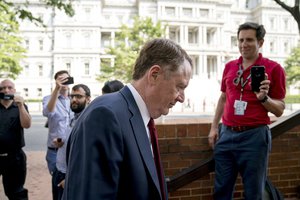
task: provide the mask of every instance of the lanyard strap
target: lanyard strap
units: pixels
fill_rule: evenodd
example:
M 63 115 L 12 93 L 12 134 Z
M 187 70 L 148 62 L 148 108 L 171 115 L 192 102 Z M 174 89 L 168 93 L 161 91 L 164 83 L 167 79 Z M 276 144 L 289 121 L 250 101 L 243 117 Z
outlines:
M 243 76 L 244 69 L 243 71 L 242 66 L 243 65 L 239 64 L 239 71 L 241 71 L 241 76 L 240 81 L 241 85 L 240 102 L 242 100 L 243 92 L 245 86 L 249 80 L 251 76 L 251 73 L 249 74 L 244 83 Z

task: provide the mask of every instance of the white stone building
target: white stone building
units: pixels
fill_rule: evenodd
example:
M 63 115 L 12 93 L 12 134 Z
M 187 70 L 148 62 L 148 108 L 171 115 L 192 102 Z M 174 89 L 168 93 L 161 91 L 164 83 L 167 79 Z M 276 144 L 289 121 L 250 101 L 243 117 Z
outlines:
M 74 1 L 75 16 L 71 18 L 66 16 L 63 12 L 46 8 L 37 0 L 30 0 L 30 10 L 35 14 L 43 18 L 47 28 L 38 27 L 30 22 L 22 22 L 20 28 L 25 40 L 25 45 L 28 51 L 27 56 L 22 63 L 23 71 L 16 81 L 17 90 L 28 99 L 40 99 L 44 96 L 50 94 L 54 83 L 53 76 L 56 71 L 64 69 L 68 70 L 75 79 L 75 83 L 83 83 L 89 86 L 94 97 L 101 94 L 102 84 L 95 79 L 100 72 L 102 58 L 112 58 L 105 53 L 105 48 L 114 44 L 114 34 L 122 24 L 132 24 L 134 15 L 139 15 L 143 17 L 149 16 L 155 21 L 159 20 L 167 26 L 167 37 L 179 43 L 189 54 L 193 59 L 194 64 L 193 77 L 186 92 L 186 101 L 183 105 L 179 103 L 172 112 L 182 111 L 189 112 L 212 112 L 220 94 L 219 87 L 225 62 L 239 56 L 236 35 L 238 25 L 246 21 L 253 21 L 264 25 L 267 31 L 262 52 L 264 56 L 275 60 L 283 65 L 292 48 L 297 45 L 299 35 L 296 22 L 291 15 L 272 0 L 78 0 Z M 25 0 L 16 0 L 13 2 L 22 2 Z

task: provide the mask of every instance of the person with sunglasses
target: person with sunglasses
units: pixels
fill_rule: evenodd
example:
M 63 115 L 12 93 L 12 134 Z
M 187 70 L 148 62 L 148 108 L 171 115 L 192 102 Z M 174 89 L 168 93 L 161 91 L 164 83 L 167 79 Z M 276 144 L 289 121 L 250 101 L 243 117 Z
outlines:
M 77 120 L 84 109 L 88 106 L 91 101 L 91 93 L 89 87 L 83 84 L 77 84 L 72 87 L 71 93 L 69 96 L 71 102 L 70 105 L 71 110 L 74 112 L 74 117 L 71 119 L 70 123 L 67 127 L 66 133 L 63 138 L 55 138 L 53 142 L 55 143 L 58 148 L 57 152 L 56 163 L 56 167 L 53 173 L 52 180 L 53 196 L 53 200 L 61 200 L 63 194 L 64 186 L 65 176 L 67 169 L 67 162 L 66 157 L 67 149 L 67 145 L 70 133 Z
M 264 37 L 266 32 L 263 25 L 251 22 L 247 22 L 240 25 L 237 32 L 239 51 L 241 55 L 238 59 L 230 61 L 225 65 L 221 85 L 221 93 L 208 137 L 209 145 L 214 149 L 215 169 L 214 200 L 229 200 L 233 198 L 234 186 L 239 173 L 243 181 L 244 193 L 245 200 L 258 200 L 262 199 L 266 178 L 269 152 L 271 147 L 271 134 L 268 125 L 270 122 L 269 112 L 278 117 L 282 115 L 285 108 L 286 80 L 284 70 L 281 65 L 276 62 L 262 56 L 259 51 L 264 43 Z M 257 92 L 252 87 L 251 68 L 255 68 L 256 66 L 260 66 L 265 69 L 264 80 L 260 82 L 260 86 Z M 222 118 L 222 123 L 220 127 L 219 123 Z

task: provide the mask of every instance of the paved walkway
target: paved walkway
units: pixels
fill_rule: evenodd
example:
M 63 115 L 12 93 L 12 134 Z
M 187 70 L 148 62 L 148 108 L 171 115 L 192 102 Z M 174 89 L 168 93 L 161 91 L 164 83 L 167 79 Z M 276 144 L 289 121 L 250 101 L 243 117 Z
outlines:
M 49 173 L 47 167 L 45 159 L 45 153 L 47 152 L 41 151 L 28 151 L 27 153 L 26 151 L 27 159 L 27 177 L 25 185 L 29 192 L 29 200 L 52 200 L 51 185 L 51 178 Z M 5 195 L 3 190 L 2 181 L 2 180 L 0 176 L 0 200 L 8 200 Z M 288 200 L 299 200 L 296 198 L 291 198 L 289 199 L 285 199 Z
M 52 200 L 51 187 L 51 177 L 49 173 L 48 174 L 48 170 L 45 158 L 45 151 L 28 151 L 30 152 L 26 152 L 27 158 L 27 176 L 25 186 L 28 190 L 29 194 L 29 200 Z M 3 190 L 2 179 L 0 178 L 1 182 L 0 183 L 0 200 L 7 200 Z

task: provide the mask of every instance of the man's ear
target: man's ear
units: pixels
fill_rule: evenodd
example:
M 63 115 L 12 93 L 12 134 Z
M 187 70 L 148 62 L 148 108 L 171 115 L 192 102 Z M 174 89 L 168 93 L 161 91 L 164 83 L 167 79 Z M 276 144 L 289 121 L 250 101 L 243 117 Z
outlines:
M 264 39 L 261 39 L 259 42 L 259 47 L 261 48 L 264 42 Z
M 150 68 L 149 73 L 149 78 L 152 80 L 156 80 L 160 73 L 161 69 L 159 65 L 154 65 Z
M 86 98 L 87 104 L 90 104 L 91 100 L 91 97 L 88 97 Z
M 158 76 L 158 72 L 153 72 L 152 75 L 154 79 L 157 79 Z

